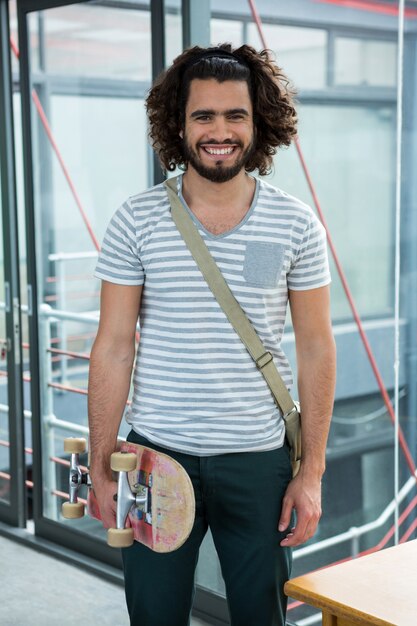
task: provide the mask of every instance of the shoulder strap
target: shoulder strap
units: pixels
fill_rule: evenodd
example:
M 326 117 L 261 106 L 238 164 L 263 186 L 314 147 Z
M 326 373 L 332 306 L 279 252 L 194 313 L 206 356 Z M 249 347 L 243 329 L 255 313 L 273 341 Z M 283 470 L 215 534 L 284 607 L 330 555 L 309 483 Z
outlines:
M 179 198 L 177 194 L 177 178 L 172 178 L 164 182 L 167 189 L 171 207 L 172 217 L 177 227 L 213 294 L 259 369 L 264 377 L 270 389 L 277 404 L 281 410 L 285 419 L 292 413 L 298 410 L 287 389 L 274 363 L 272 354 L 266 350 L 264 346 L 240 305 L 232 293 L 200 234 Z

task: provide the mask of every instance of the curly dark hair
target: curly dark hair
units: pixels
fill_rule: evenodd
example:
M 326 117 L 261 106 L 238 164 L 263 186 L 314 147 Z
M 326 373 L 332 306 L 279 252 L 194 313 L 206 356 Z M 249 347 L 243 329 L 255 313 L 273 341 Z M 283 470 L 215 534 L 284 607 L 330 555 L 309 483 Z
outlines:
M 146 102 L 146 107 L 150 124 L 149 136 L 163 168 L 172 172 L 177 166 L 186 165 L 180 131 L 184 128 L 186 103 L 188 99 L 190 84 L 193 79 L 205 79 L 214 78 L 219 82 L 230 80 L 242 80 L 247 82 L 253 105 L 255 132 L 255 149 L 245 168 L 248 173 L 258 169 L 260 176 L 270 172 L 273 156 L 281 145 L 289 146 L 296 133 L 297 115 L 294 105 L 295 92 L 285 74 L 275 63 L 269 49 L 258 52 L 250 46 L 245 45 L 233 50 L 231 44 L 225 43 L 217 47 L 203 48 L 196 46 L 185 51 L 175 59 L 171 67 L 159 75 L 149 93 Z

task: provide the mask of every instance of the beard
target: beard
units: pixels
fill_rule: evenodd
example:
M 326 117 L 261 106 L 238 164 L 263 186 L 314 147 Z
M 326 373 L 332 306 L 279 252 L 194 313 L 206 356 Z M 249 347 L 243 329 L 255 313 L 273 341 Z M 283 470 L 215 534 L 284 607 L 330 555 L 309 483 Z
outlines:
M 215 183 L 223 183 L 229 181 L 239 174 L 241 170 L 245 167 L 255 151 L 255 143 L 253 139 L 241 156 L 233 165 L 227 166 L 221 160 L 214 162 L 213 166 L 207 166 L 203 164 L 198 154 L 188 142 L 186 136 L 184 136 L 183 147 L 184 158 L 185 162 L 193 167 L 199 175 Z M 242 142 L 233 142 L 233 145 L 243 148 Z M 218 143 L 217 141 L 204 142 L 213 145 Z M 219 145 L 226 145 L 231 142 L 226 141 Z M 198 144 L 199 147 L 205 144 Z

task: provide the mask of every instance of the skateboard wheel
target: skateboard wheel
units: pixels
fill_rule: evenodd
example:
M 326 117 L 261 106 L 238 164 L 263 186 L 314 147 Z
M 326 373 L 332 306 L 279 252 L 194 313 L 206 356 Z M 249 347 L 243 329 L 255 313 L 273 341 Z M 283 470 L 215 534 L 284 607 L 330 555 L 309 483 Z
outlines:
M 121 471 L 128 472 L 136 469 L 137 465 L 137 458 L 136 454 L 132 453 L 115 452 L 111 456 L 111 470 L 120 472 Z
M 80 502 L 75 503 L 65 502 L 62 506 L 62 514 L 64 518 L 69 519 L 75 519 L 80 518 L 84 516 L 84 504 Z
M 64 451 L 68 453 L 76 453 L 81 454 L 86 451 L 86 440 L 83 438 L 64 438 Z
M 119 548 L 128 547 L 132 545 L 134 541 L 134 534 L 132 528 L 127 528 L 121 529 L 109 528 L 107 535 L 107 541 L 108 545 L 112 547 Z

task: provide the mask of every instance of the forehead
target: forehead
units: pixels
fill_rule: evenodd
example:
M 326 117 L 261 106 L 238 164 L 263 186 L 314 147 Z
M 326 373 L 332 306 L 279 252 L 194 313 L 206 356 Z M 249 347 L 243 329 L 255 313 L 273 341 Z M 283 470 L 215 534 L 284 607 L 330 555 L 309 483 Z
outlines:
M 205 109 L 222 110 L 229 110 L 237 108 L 245 108 L 252 113 L 252 105 L 247 82 L 245 81 L 230 80 L 219 82 L 215 79 L 193 79 L 190 84 L 189 93 L 186 108 L 187 113 L 191 114 L 193 110 Z

